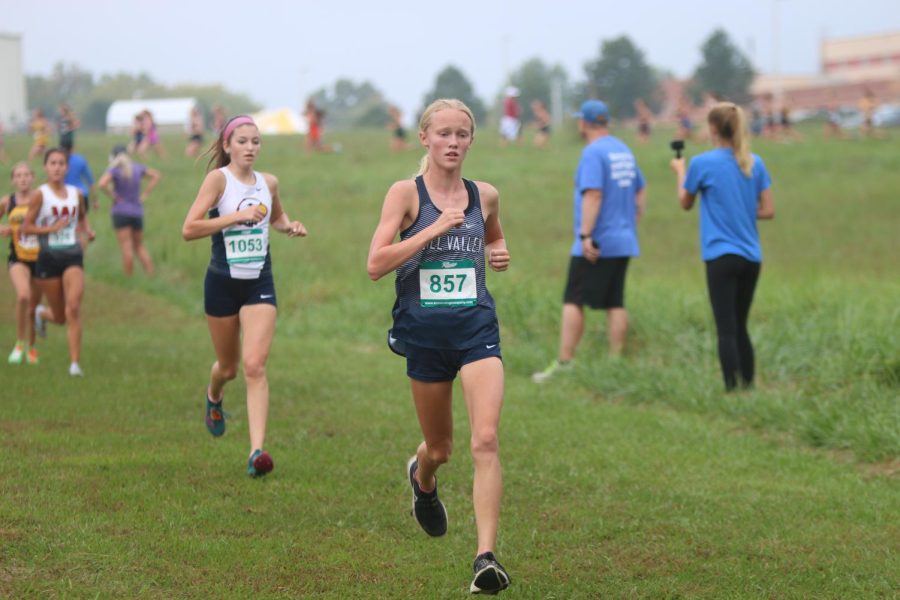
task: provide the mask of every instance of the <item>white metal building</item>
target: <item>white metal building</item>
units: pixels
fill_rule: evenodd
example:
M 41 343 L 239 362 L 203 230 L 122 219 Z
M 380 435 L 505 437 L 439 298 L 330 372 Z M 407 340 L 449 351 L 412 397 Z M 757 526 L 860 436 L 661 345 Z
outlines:
M 191 111 L 197 104 L 196 98 L 166 98 L 162 99 L 151 99 L 119 100 L 112 103 L 108 110 L 106 118 L 107 133 L 120 134 L 129 132 L 133 124 L 135 115 L 145 110 L 150 110 L 158 129 L 162 131 L 187 131 L 189 127 L 189 122 Z
M 30 117 L 27 112 L 25 80 L 23 70 L 21 35 L 0 32 L 0 121 L 5 129 L 15 129 L 26 126 Z

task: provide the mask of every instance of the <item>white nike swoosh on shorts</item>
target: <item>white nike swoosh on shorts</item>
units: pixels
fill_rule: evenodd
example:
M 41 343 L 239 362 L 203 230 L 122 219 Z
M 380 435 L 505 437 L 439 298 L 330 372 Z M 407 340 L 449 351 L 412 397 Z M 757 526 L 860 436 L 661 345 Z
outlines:
M 268 299 L 273 297 L 273 295 L 265 295 L 263 294 L 259 296 L 261 297 L 259 298 L 264 299 Z
M 498 345 L 496 344 L 492 345 L 486 345 L 487 350 L 488 349 L 492 349 Z

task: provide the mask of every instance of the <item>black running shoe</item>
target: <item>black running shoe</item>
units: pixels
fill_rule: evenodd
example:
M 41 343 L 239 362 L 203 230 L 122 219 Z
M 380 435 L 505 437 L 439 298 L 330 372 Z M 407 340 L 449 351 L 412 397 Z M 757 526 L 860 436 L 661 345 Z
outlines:
M 509 586 L 510 582 L 509 576 L 503 567 L 497 561 L 492 552 L 486 552 L 476 557 L 473 565 L 474 577 L 470 587 L 470 593 L 475 594 L 480 594 L 495 595 Z
M 415 517 L 418 523 L 427 534 L 433 537 L 443 536 L 447 532 L 448 520 L 446 509 L 438 497 L 436 481 L 434 491 L 426 493 L 421 490 L 415 478 L 415 474 L 417 470 L 417 459 L 414 455 L 407 464 L 407 474 L 413 493 L 412 513 Z

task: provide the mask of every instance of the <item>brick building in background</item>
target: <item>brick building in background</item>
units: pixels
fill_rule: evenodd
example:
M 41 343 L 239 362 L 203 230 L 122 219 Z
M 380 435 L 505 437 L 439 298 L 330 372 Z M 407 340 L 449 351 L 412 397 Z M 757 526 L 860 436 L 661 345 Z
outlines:
M 815 110 L 828 107 L 855 106 L 867 91 L 871 92 L 879 103 L 900 101 L 900 32 L 822 40 L 820 52 L 820 73 L 812 75 L 758 75 L 751 87 L 751 91 L 755 98 L 762 100 L 771 98 L 778 105 L 785 103 L 794 109 Z

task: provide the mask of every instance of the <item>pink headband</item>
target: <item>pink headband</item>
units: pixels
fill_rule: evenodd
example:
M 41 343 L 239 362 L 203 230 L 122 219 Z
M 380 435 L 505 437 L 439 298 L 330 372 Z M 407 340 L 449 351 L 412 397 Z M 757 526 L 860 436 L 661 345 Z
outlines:
M 250 124 L 255 126 L 254 120 L 250 117 L 245 115 L 236 117 L 229 122 L 226 126 L 223 133 L 223 139 L 226 143 L 236 128 L 240 126 Z

